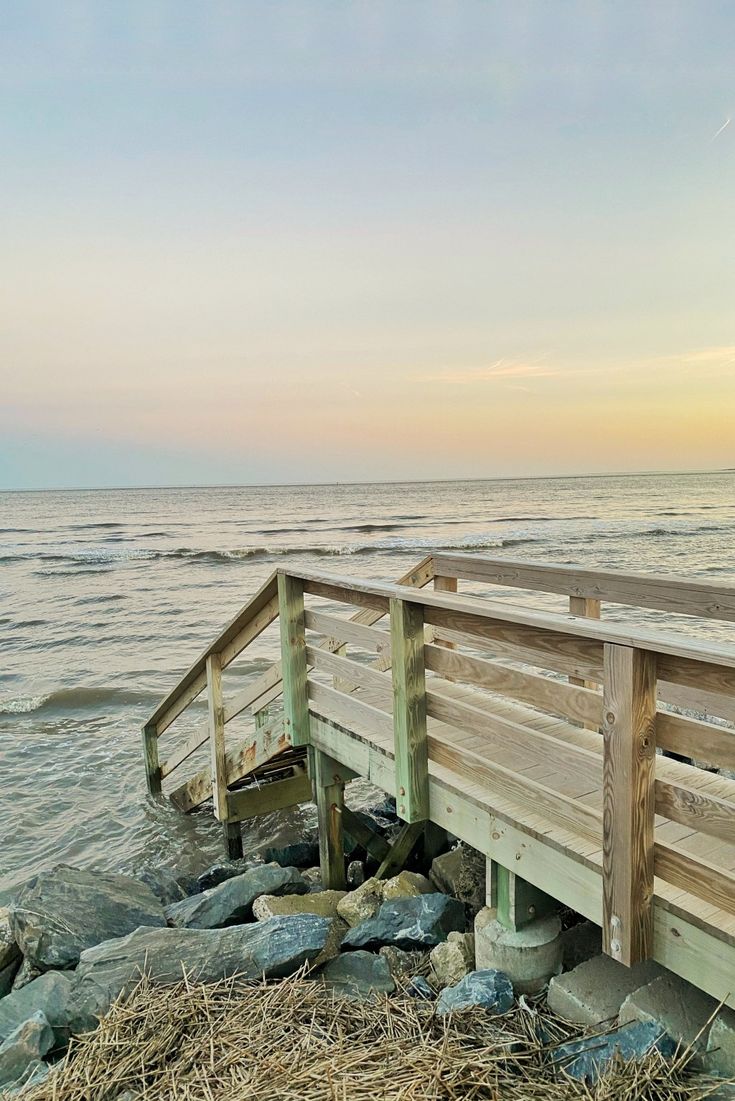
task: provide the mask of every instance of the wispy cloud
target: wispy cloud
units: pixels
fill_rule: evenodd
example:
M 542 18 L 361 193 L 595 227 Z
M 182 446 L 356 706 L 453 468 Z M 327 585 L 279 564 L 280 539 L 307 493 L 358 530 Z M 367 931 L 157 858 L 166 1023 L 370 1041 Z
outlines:
M 502 358 L 488 365 L 473 367 L 453 367 L 422 376 L 421 381 L 428 382 L 464 385 L 470 384 L 499 382 L 504 383 L 519 380 L 530 381 L 543 378 L 557 377 L 562 373 L 561 369 L 544 362 L 543 357 L 533 361 L 521 361 Z
M 692 374 L 714 374 L 729 373 L 735 371 L 735 345 L 708 347 L 657 357 L 648 362 L 653 366 L 664 368 L 678 367 L 688 368 Z
M 724 122 L 717 130 L 710 139 L 710 143 L 714 142 L 730 124 L 732 120 L 729 116 Z

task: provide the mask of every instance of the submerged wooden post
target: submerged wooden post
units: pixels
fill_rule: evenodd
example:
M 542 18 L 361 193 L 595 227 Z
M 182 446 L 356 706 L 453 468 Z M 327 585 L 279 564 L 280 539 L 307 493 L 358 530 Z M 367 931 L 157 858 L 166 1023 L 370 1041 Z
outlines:
M 304 594 L 303 583 L 298 579 L 279 573 L 278 587 L 282 664 L 282 675 L 284 706 L 284 726 L 293 746 L 303 746 L 309 744 L 309 713 L 307 687 L 307 670 L 305 632 Z
M 391 597 L 390 606 L 396 785 L 397 813 L 406 823 L 428 820 L 429 810 L 428 757 L 426 715 L 424 650 L 424 615 L 422 606 Z
M 242 859 L 243 855 L 243 849 L 241 821 L 225 821 L 223 824 L 223 833 L 225 852 L 227 858 L 233 860 Z
M 317 809 L 319 837 L 320 868 L 323 888 L 331 890 L 346 890 L 344 850 L 343 811 L 345 778 L 342 773 L 341 766 L 329 756 L 309 746 L 309 766 Z
M 215 817 L 221 821 L 227 820 L 229 812 L 226 767 L 224 709 L 222 693 L 222 672 L 220 655 L 215 653 L 207 656 L 206 664 L 208 712 L 212 790 Z
M 603 879 L 603 948 L 606 953 L 628 966 L 652 956 L 653 944 L 656 670 L 655 657 L 646 651 L 620 645 L 606 644 L 604 648 Z
M 154 796 L 160 794 L 162 790 L 157 730 L 155 726 L 146 725 L 142 729 L 143 750 L 147 789 L 150 795 Z

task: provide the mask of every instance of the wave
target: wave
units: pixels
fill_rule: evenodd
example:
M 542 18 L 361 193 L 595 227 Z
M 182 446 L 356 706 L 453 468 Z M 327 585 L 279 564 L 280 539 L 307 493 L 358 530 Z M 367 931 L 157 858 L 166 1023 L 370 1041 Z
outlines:
M 152 701 L 158 698 L 158 694 L 122 688 L 80 688 L 61 689 L 44 695 L 11 697 L 0 700 L 0 715 L 25 714 L 46 711 L 71 711 L 105 707 L 114 704 L 139 704 Z

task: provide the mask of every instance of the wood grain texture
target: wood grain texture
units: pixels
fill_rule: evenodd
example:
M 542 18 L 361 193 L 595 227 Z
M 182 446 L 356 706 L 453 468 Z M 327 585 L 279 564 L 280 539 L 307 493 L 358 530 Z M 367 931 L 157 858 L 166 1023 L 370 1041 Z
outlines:
M 603 742 L 604 746 L 603 790 L 603 947 L 606 953 L 628 966 L 650 957 L 653 943 L 654 841 L 654 812 L 656 673 L 655 660 L 651 654 L 628 647 L 607 645 L 605 651 Z
M 255 785 L 230 793 L 230 811 L 232 818 L 241 821 L 267 814 L 299 804 L 310 802 L 312 796 L 311 785 L 305 769 L 297 769 L 295 775 L 259 785 Z
M 148 793 L 153 796 L 160 794 L 163 774 L 159 761 L 158 742 L 155 726 L 145 725 L 141 730 L 143 749 L 145 774 Z
M 334 768 L 332 758 L 311 747 L 309 753 L 309 765 L 317 806 L 321 879 L 326 890 L 346 890 L 343 823 L 344 793 L 344 783 L 339 768 Z
M 307 668 L 305 634 L 304 590 L 301 581 L 279 573 L 278 581 L 284 710 L 284 729 L 294 747 L 308 744 L 309 734 L 308 701 L 306 688 Z
M 428 819 L 428 761 L 426 719 L 426 691 L 424 657 L 424 621 L 421 606 L 394 599 L 390 601 L 394 733 L 398 814 L 407 824 Z
M 572 615 L 599 620 L 601 616 L 601 601 L 598 599 L 573 595 L 569 597 L 569 610 Z M 595 688 L 595 683 L 577 677 L 571 676 L 570 683 L 579 687 L 591 689 Z M 600 729 L 600 723 L 586 721 L 582 724 L 588 729 Z
M 655 790 L 655 804 L 657 813 L 692 829 L 723 840 L 731 844 L 735 844 L 735 803 L 687 786 L 656 779 Z
M 591 599 L 674 612 L 687 615 L 735 622 L 735 586 L 704 582 L 694 579 L 567 566 L 550 563 L 532 563 L 514 559 L 439 553 L 434 556 L 436 572 L 449 574 L 460 578 L 516 588 L 529 589 L 584 599 Z
M 229 817 L 225 738 L 224 710 L 222 692 L 222 669 L 219 654 L 213 653 L 206 657 L 208 718 L 210 746 L 210 761 L 214 815 L 218 820 L 223 821 Z
M 435 575 L 433 585 L 434 590 L 438 592 L 458 593 L 458 583 L 456 577 Z M 454 649 L 455 645 L 452 641 L 436 639 L 436 645 L 450 649 Z

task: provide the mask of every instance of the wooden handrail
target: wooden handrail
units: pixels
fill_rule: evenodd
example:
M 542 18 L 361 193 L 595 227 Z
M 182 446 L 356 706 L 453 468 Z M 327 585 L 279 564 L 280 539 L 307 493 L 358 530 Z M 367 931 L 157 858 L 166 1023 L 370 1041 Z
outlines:
M 497 558 L 456 553 L 439 553 L 434 555 L 436 573 L 466 580 L 484 582 L 505 587 L 533 590 L 671 612 L 692 616 L 735 622 L 735 585 L 726 585 L 677 576 L 657 576 L 613 570 L 602 570 L 551 563 L 537 563 L 501 557 Z

